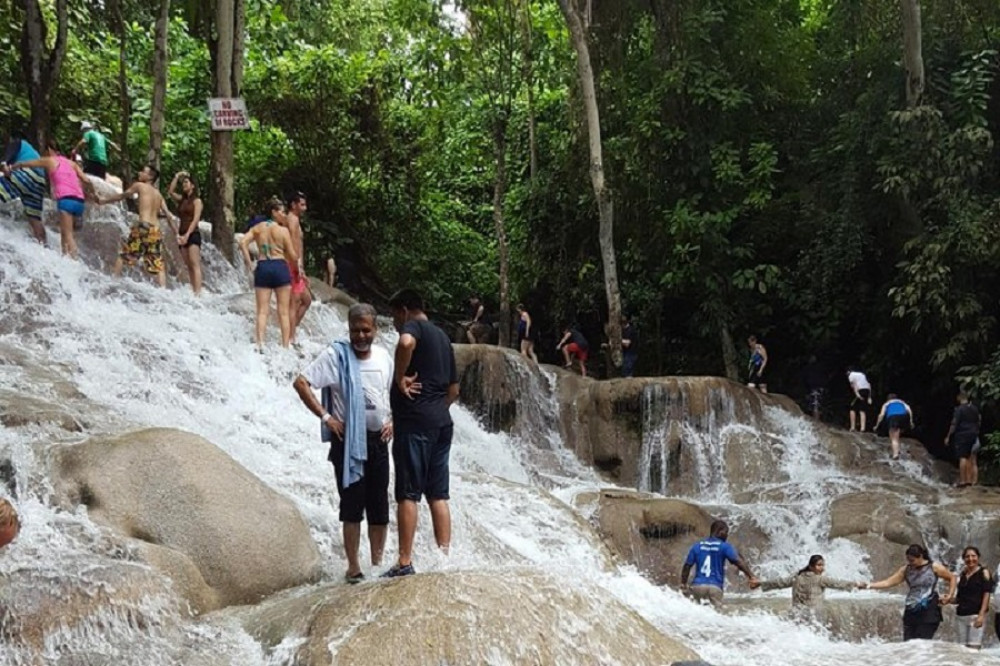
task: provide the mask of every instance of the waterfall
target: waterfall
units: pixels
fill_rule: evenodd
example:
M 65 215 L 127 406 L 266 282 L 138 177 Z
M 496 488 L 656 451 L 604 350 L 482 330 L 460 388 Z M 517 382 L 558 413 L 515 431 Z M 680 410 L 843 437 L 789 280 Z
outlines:
M 72 261 L 29 240 L 24 222 L 0 211 L 0 374 L 5 425 L 0 431 L 0 458 L 11 461 L 14 479 L 3 495 L 13 497 L 24 526 L 17 541 L 0 553 L 0 576 L 21 581 L 0 593 L 15 596 L 18 609 L 34 609 L 33 641 L 0 651 L 0 665 L 93 664 L 292 666 L 302 637 L 288 634 L 274 647 L 263 646 L 234 621 L 238 609 L 191 619 L 179 606 L 168 579 L 150 570 L 80 509 L 61 507 L 47 469 L 53 450 L 100 435 L 153 426 L 181 428 L 208 439 L 298 508 L 322 554 L 323 580 L 338 581 L 345 568 L 331 469 L 318 438 L 316 423 L 290 387 L 293 376 L 334 338 L 346 336 L 346 324 L 334 308 L 317 304 L 307 314 L 300 350 L 278 348 L 273 325 L 265 354 L 255 353 L 246 276 L 205 250 L 214 268 L 199 299 L 182 284 L 163 291 L 145 281 L 106 275 L 122 219 L 99 209 L 80 234 L 81 261 Z M 485 414 L 462 405 L 452 408 L 456 429 L 452 469 L 453 548 L 448 558 L 436 552 L 426 510 L 422 509 L 416 547 L 419 572 L 475 572 L 515 584 L 526 569 L 547 575 L 594 606 L 616 600 L 664 634 L 681 640 L 713 664 L 823 666 L 920 660 L 925 665 L 1000 663 L 995 653 L 973 654 L 950 644 L 849 643 L 770 613 L 754 611 L 756 596 L 731 594 L 736 611 L 728 616 L 690 602 L 672 590 L 652 584 L 633 567 L 612 559 L 576 498 L 612 484 L 581 458 L 604 433 L 567 435 L 586 406 L 581 392 L 575 413 L 566 410 L 561 375 L 527 364 L 511 352 L 502 361 L 506 388 L 491 395 L 494 403 L 510 403 L 517 415 L 508 432 L 497 427 L 505 412 Z M 711 503 L 768 535 L 755 558 L 766 575 L 790 573 L 813 548 L 827 552 L 830 569 L 845 578 L 869 573 L 856 547 L 825 538 L 830 496 L 886 479 L 846 469 L 819 448 L 806 420 L 721 389 L 698 392 L 694 379 L 648 386 L 641 398 L 641 462 L 617 484 Z M 103 595 L 109 598 L 103 614 L 76 622 L 46 615 L 45 609 Z M 586 636 L 591 626 L 567 609 L 554 626 L 538 627 L 568 643 Z M 917 464 L 904 469 L 899 493 L 931 483 Z M 497 646 L 495 664 L 535 663 L 511 646 Z M 628 654 L 595 653 L 591 663 L 630 663 Z M 515 596 L 496 615 L 523 610 Z M 389 331 L 377 343 L 391 349 L 396 337 Z M 388 553 L 397 552 L 394 530 L 390 530 Z M 742 478 L 737 467 L 746 464 L 754 473 Z M 982 528 L 969 523 L 966 534 Z

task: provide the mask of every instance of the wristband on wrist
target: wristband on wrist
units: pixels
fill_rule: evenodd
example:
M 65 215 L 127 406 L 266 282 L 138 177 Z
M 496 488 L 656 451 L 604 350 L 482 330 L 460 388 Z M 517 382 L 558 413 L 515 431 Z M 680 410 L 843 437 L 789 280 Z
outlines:
M 331 416 L 332 415 L 328 412 L 324 412 L 324 414 L 319 418 L 321 418 L 321 422 L 326 423 L 326 422 Z

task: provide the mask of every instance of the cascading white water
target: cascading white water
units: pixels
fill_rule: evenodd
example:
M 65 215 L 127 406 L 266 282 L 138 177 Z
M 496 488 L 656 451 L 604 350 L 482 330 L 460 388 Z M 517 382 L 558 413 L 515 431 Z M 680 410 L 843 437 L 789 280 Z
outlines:
M 236 295 L 247 281 L 238 271 L 220 272 L 199 300 L 183 287 L 165 291 L 128 279 L 116 280 L 32 243 L 22 222 L 0 214 L 0 299 L 6 311 L 0 322 L 0 343 L 73 383 L 85 397 L 70 407 L 85 429 L 80 434 L 37 425 L 0 429 L 0 456 L 13 460 L 19 492 L 16 502 L 25 526 L 17 542 L 0 554 L 0 574 L 30 571 L 57 593 L 61 581 L 72 578 L 100 590 L 102 565 L 111 557 L 129 558 L 113 551 L 83 510 L 72 513 L 54 506 L 43 464 L 51 442 L 75 442 L 97 433 L 114 433 L 136 425 L 178 427 L 206 437 L 299 507 L 324 555 L 325 578 L 336 581 L 344 569 L 332 474 L 312 416 L 301 405 L 291 386 L 293 375 L 331 339 L 345 335 L 346 327 L 333 309 L 317 305 L 308 313 L 301 354 L 271 344 L 264 355 L 253 352 L 249 295 Z M 994 656 L 974 655 L 952 645 L 852 644 L 834 641 L 822 632 L 766 614 L 721 615 L 649 582 L 631 567 L 611 565 L 592 529 L 571 519 L 570 499 L 577 491 L 605 486 L 595 473 L 556 451 L 554 429 L 542 436 L 553 448 L 539 455 L 537 435 L 486 433 L 466 409 L 456 406 L 452 496 L 454 546 L 448 559 L 434 553 L 426 512 L 422 514 L 416 546 L 418 571 L 480 570 L 504 577 L 512 566 L 532 566 L 560 576 L 567 586 L 593 584 L 630 606 L 666 634 L 681 639 L 716 665 L 834 666 L 916 660 L 925 665 L 1000 663 Z M 267 652 L 224 616 L 188 621 L 164 597 L 154 595 L 69 636 L 51 638 L 42 654 L 15 650 L 0 651 L 0 664 L 50 663 L 291 665 L 297 636 Z M 863 575 L 855 551 L 821 540 L 822 528 L 797 513 L 822 499 L 828 483 L 855 483 L 849 479 L 830 479 L 830 469 L 815 461 L 805 420 L 773 414 L 774 437 L 786 449 L 781 461 L 801 496 L 796 506 L 736 505 L 772 532 L 776 548 L 762 564 L 766 573 L 788 573 L 812 547 L 824 551 L 840 575 Z M 52 399 L 51 389 L 36 377 L 0 364 L 0 376 L 8 389 Z M 700 488 L 702 495 L 722 490 L 718 474 L 707 472 Z M 540 413 L 538 423 L 552 423 L 550 414 Z M 707 447 L 706 466 L 718 451 Z M 663 480 L 670 460 L 661 456 Z M 390 531 L 389 553 L 397 547 Z M 540 386 L 537 402 L 546 401 Z M 380 344 L 392 345 L 390 334 Z

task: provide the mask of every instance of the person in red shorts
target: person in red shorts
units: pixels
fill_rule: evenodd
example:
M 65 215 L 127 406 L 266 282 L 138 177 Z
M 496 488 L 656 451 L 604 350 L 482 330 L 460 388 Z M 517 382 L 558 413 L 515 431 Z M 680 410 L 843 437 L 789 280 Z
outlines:
M 292 276 L 291 325 L 291 340 L 295 341 L 298 327 L 312 303 L 312 297 L 304 270 L 304 244 L 301 223 L 301 217 L 308 209 L 306 197 L 302 192 L 297 192 L 287 201 L 287 209 L 288 229 L 299 258 L 298 262 L 294 264 L 289 264 Z
M 582 376 L 587 376 L 586 367 L 589 351 L 589 343 L 576 326 L 571 325 L 564 329 L 564 333 L 562 338 L 556 348 L 557 350 L 561 349 L 564 357 L 564 368 L 571 368 L 573 363 L 571 356 L 576 358 L 579 363 L 580 371 Z

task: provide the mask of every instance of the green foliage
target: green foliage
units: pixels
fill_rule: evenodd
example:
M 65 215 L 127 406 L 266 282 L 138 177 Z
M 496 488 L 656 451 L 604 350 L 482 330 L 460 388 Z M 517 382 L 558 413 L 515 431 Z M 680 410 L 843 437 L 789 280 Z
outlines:
M 882 389 L 898 387 L 938 431 L 958 379 L 973 387 L 992 424 L 1000 398 L 999 322 L 1000 180 L 1000 4 L 990 0 L 923 1 L 926 92 L 921 107 L 905 109 L 898 2 L 812 0 L 595 0 L 589 33 L 601 112 L 606 174 L 614 194 L 616 241 L 623 305 L 643 330 L 639 370 L 644 373 L 721 373 L 730 350 L 721 346 L 752 332 L 762 336 L 773 357 L 771 383 L 776 390 L 797 391 L 800 361 L 815 353 L 837 368 L 860 362 Z M 458 4 L 436 0 L 248 0 L 244 89 L 254 130 L 236 135 L 237 211 L 247 217 L 271 194 L 308 193 L 307 262 L 313 272 L 333 252 L 351 260 L 375 292 L 409 285 L 425 291 L 435 309 L 455 311 L 470 292 L 496 295 L 498 254 L 491 213 L 497 129 L 502 127 L 509 184 L 503 206 L 510 249 L 512 300 L 526 302 L 543 337 L 555 335 L 566 320 L 577 320 L 596 343 L 606 312 L 586 135 L 573 53 L 559 7 L 549 0 L 463 0 Z M 64 145 L 77 141 L 79 119 L 96 120 L 115 136 L 119 128 L 116 39 L 105 3 L 74 3 L 65 69 L 51 106 L 56 135 Z M 211 149 L 206 106 L 212 76 L 202 31 L 205 2 L 177 2 L 171 27 L 164 170 L 188 169 L 204 184 Z M 152 3 L 124 2 L 128 38 L 129 152 L 137 162 L 147 153 L 152 53 Z M 29 113 L 18 61 L 0 59 L 0 122 L 13 127 Z M 0 3 L 0 49 L 19 49 L 20 10 Z M 538 172 L 530 178 L 528 126 L 535 120 Z

